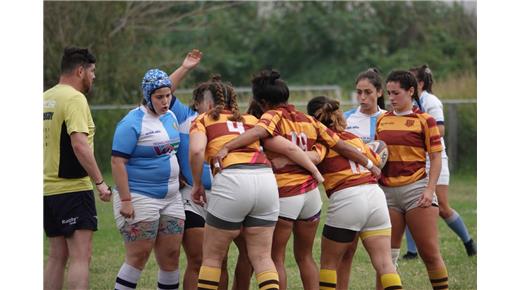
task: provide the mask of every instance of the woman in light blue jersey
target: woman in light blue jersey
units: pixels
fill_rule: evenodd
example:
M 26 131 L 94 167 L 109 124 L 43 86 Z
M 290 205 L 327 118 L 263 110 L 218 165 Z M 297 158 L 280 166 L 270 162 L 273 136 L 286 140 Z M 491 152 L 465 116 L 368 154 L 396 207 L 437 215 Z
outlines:
M 476 255 L 476 247 L 474 242 L 470 235 L 466 226 L 459 214 L 449 205 L 448 196 L 449 178 L 450 174 L 448 164 L 448 157 L 446 153 L 443 137 L 441 141 L 443 145 L 441 173 L 439 177 L 435 191 L 439 202 L 439 214 L 450 228 L 457 234 L 463 243 L 468 256 Z M 440 132 L 442 138 L 445 130 L 444 123 L 443 105 L 441 101 L 432 93 L 433 77 L 430 69 L 427 65 L 409 69 L 417 78 L 418 84 L 419 102 L 419 106 L 421 110 L 435 118 Z M 417 257 L 417 249 L 415 243 L 407 227 L 406 230 L 407 252 L 403 257 L 405 259 L 412 259 Z M 429 159 L 427 159 L 426 168 L 429 173 Z
M 356 79 L 356 95 L 359 106 L 344 113 L 344 116 L 347 122 L 347 126 L 346 130 L 357 135 L 366 143 L 368 143 L 374 140 L 375 132 L 375 128 L 377 117 L 383 112 L 385 112 L 384 93 L 382 80 L 377 69 L 371 68 L 366 71 L 359 74 Z
M 154 250 L 156 260 L 159 267 L 157 285 L 157 289 L 178 289 L 179 285 L 178 261 L 184 226 L 185 215 L 179 188 L 179 167 L 176 155 L 180 140 L 177 119 L 170 109 L 172 83 L 166 73 L 157 69 L 152 69 L 146 72 L 142 82 L 143 101 L 141 106 L 129 112 L 118 124 L 115 131 L 112 148 L 112 172 L 116 186 L 114 198 L 114 213 L 117 226 L 121 233 L 125 244 L 125 261 L 118 272 L 114 289 L 136 289 L 138 280 L 152 250 Z
M 374 140 L 376 124 L 376 120 L 385 110 L 383 83 L 378 70 L 374 68 L 371 68 L 359 74 L 356 79 L 356 95 L 359 106 L 344 113 L 347 124 L 346 131 L 353 133 L 361 138 L 363 142 L 368 143 Z M 349 280 L 353 257 L 356 251 L 358 238 L 356 237 L 343 256 L 337 271 L 337 289 L 348 289 Z M 376 279 L 378 286 L 380 283 L 380 279 Z

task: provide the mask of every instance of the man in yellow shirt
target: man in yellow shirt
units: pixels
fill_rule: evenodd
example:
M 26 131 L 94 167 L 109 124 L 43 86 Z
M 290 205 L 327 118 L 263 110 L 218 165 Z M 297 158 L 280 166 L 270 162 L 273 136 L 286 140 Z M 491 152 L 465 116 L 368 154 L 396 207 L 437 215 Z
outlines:
M 87 289 L 93 230 L 97 231 L 97 217 L 91 178 L 95 183 L 102 201 L 110 201 L 111 190 L 104 181 L 95 159 L 93 151 L 93 140 L 95 127 L 85 94 L 89 92 L 95 78 L 95 57 L 87 49 L 75 48 L 66 48 L 62 57 L 60 78 L 58 84 L 44 92 L 43 118 L 44 180 L 44 228 L 49 241 L 49 254 L 44 274 L 44 289 L 61 289 L 63 285 L 65 266 L 70 257 L 67 279 L 68 289 Z

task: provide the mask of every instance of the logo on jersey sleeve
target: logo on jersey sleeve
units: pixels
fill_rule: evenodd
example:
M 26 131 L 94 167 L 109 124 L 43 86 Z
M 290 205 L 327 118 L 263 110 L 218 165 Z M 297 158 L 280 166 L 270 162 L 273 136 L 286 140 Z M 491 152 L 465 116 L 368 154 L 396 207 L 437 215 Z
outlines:
M 43 105 L 44 108 L 47 109 L 51 109 L 56 107 L 56 101 L 54 100 L 44 100 Z

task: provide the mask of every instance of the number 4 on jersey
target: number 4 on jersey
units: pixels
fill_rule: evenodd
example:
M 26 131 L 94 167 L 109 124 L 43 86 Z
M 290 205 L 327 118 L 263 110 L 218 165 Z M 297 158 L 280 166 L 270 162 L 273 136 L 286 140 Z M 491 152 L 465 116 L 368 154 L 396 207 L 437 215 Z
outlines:
M 243 134 L 245 131 L 244 127 L 242 122 L 230 121 L 228 119 L 227 124 L 227 125 L 229 132 L 236 132 L 240 134 Z

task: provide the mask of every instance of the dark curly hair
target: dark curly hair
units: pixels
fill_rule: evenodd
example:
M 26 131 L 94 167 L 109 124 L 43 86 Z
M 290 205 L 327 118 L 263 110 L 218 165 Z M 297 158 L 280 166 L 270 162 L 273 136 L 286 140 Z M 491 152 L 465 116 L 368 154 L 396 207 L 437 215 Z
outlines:
M 259 104 L 272 106 L 273 107 L 287 102 L 289 98 L 289 89 L 286 83 L 280 77 L 280 73 L 276 70 L 261 70 L 258 74 L 254 75 L 251 81 L 252 85 L 253 99 L 259 103 Z

